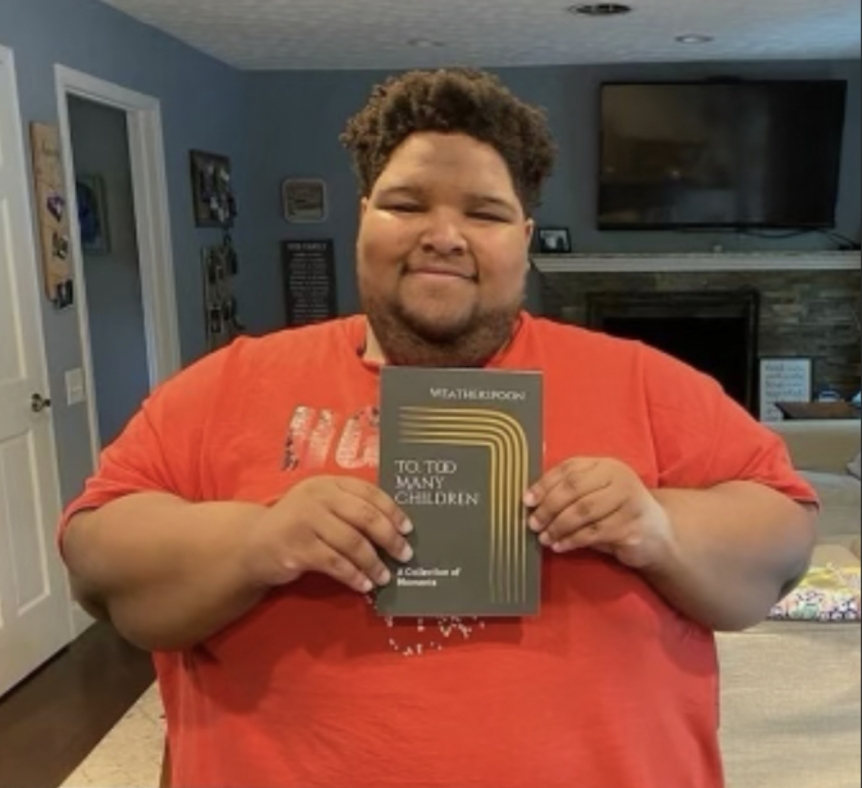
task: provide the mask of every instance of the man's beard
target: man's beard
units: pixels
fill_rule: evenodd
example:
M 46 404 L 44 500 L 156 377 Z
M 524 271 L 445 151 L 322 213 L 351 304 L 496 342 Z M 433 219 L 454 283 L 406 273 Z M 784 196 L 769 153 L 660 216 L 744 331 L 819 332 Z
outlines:
M 460 323 L 453 326 L 434 326 L 414 316 L 396 299 L 381 298 L 361 288 L 360 297 L 364 312 L 388 363 L 395 365 L 433 367 L 481 367 L 511 340 L 521 306 L 521 300 L 482 311 L 475 310 Z

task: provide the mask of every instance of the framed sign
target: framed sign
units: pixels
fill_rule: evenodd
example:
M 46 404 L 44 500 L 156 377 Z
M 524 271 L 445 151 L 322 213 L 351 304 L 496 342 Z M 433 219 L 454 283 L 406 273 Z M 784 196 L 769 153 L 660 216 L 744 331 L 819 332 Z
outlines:
M 74 302 L 72 271 L 70 256 L 71 252 L 68 201 L 63 176 L 59 131 L 54 125 L 33 122 L 30 127 L 33 172 L 42 257 L 42 266 L 47 297 L 58 310 L 70 307 Z
M 287 326 L 298 326 L 321 321 L 336 316 L 337 312 L 334 248 L 332 239 L 319 240 L 291 240 L 282 242 L 282 260 Z
M 327 199 L 325 181 L 318 179 L 285 179 L 282 184 L 282 199 L 284 216 L 287 221 L 303 223 L 323 222 L 327 216 Z
M 759 379 L 760 398 L 759 403 L 759 416 L 761 421 L 780 421 L 784 416 L 776 406 L 776 402 L 810 402 L 812 392 L 812 366 L 810 358 L 781 357 L 760 358 Z

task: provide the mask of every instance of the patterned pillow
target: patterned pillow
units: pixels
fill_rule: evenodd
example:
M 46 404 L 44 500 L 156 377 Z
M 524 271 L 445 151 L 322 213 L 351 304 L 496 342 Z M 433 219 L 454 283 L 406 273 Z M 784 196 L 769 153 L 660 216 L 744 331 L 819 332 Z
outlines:
M 830 622 L 860 621 L 860 565 L 836 568 L 832 563 L 825 566 L 817 566 L 811 567 L 804 578 L 794 590 L 772 608 L 768 618 L 775 620 L 792 620 Z

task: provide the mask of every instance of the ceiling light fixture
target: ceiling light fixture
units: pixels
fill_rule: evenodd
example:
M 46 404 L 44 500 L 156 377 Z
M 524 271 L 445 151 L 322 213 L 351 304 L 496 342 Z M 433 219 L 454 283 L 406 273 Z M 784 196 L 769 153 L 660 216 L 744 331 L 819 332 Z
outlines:
M 422 38 L 413 38 L 408 41 L 409 45 L 420 48 L 432 48 L 444 46 L 443 42 Z
M 621 15 L 631 12 L 631 6 L 619 3 L 586 3 L 572 6 L 567 9 L 570 13 L 596 17 L 603 17 Z
M 675 36 L 675 40 L 680 43 L 687 44 L 701 44 L 713 41 L 713 37 L 708 35 L 698 34 L 687 34 L 683 35 Z

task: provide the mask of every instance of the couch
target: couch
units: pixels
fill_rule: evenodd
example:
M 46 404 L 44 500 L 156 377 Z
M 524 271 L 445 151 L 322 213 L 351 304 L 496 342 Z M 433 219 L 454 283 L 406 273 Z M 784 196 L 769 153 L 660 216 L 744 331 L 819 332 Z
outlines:
M 859 623 L 828 623 L 768 620 L 741 633 L 718 633 L 717 640 L 721 678 L 721 736 L 728 788 L 858 788 L 862 783 L 860 735 L 862 654 Z M 860 538 L 860 480 L 847 469 L 860 452 L 860 421 L 784 421 L 769 425 L 784 438 L 795 466 L 815 486 L 821 498 L 822 508 L 812 566 L 859 564 Z

